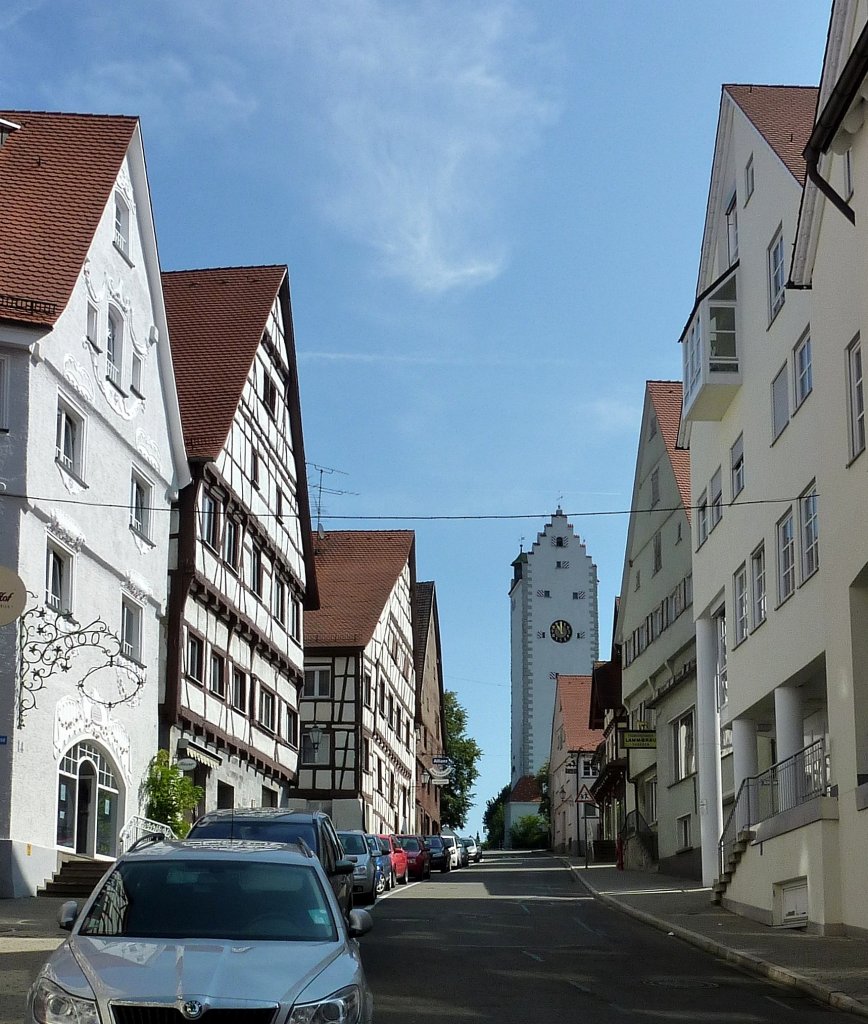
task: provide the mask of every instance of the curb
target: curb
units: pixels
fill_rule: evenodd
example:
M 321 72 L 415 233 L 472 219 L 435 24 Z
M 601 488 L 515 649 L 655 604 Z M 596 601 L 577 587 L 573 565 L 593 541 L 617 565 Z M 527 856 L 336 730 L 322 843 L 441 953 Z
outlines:
M 729 963 L 744 969 L 756 975 L 800 991 L 831 1007 L 868 1018 L 868 1006 L 845 993 L 827 988 L 793 971 L 722 944 L 704 935 L 694 932 L 633 907 L 610 895 L 601 893 L 592 886 L 570 862 L 563 861 L 576 881 L 580 883 L 594 898 L 616 910 L 718 957 Z

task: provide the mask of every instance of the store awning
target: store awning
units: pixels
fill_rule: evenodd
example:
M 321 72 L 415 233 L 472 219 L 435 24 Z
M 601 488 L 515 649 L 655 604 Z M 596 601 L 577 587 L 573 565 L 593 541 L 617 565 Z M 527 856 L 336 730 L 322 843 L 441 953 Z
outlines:
M 205 767 L 212 769 L 219 768 L 222 763 L 222 758 L 204 748 L 189 741 L 181 741 L 178 745 L 178 757 L 189 757 Z

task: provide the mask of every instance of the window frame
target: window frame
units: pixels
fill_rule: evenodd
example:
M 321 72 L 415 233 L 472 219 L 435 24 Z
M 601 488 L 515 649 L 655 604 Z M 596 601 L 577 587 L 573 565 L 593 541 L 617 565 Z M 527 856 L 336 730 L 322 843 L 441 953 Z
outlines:
M 185 645 L 184 671 L 185 677 L 193 681 L 203 687 L 205 682 L 204 676 L 205 668 L 204 664 L 205 648 L 205 642 L 203 637 L 188 627 Z M 198 675 L 193 672 L 194 662 L 198 662 Z M 194 659 L 193 651 L 197 652 Z
M 799 518 L 801 569 L 801 579 L 803 583 L 816 573 L 820 566 L 819 542 L 818 497 L 816 482 L 814 480 L 799 498 Z
M 71 614 L 73 603 L 73 588 L 74 554 L 50 537 L 46 547 L 45 604 L 58 614 L 65 615 Z M 60 587 L 56 602 L 54 599 L 52 563 L 55 558 L 61 567 Z
M 849 433 L 849 454 L 851 462 L 864 452 L 866 447 L 864 372 L 861 347 L 861 335 L 856 335 L 847 348 L 848 421 Z
M 659 467 L 655 467 L 651 472 L 650 476 L 651 498 L 651 507 L 653 508 L 661 502 L 660 491 Z
M 237 575 L 239 568 L 242 545 L 242 530 L 240 522 L 226 513 L 223 531 L 222 544 L 222 555 L 224 563 L 229 566 Z
M 772 434 L 773 443 L 780 437 L 790 422 L 789 366 L 786 362 L 774 377 L 771 384 Z M 778 400 L 785 401 L 785 410 L 779 410 Z M 784 411 L 783 420 L 779 426 L 778 411 Z
M 776 523 L 776 536 L 778 591 L 778 605 L 781 605 L 792 596 L 796 588 L 796 541 L 794 515 L 792 505 Z
M 691 707 L 674 718 L 671 722 L 673 745 L 673 776 L 675 782 L 680 782 L 696 774 L 695 717 L 695 708 Z
M 755 190 L 755 173 L 754 156 L 752 152 L 745 164 L 744 172 L 745 196 L 743 206 L 747 206 Z
M 304 669 L 304 680 L 302 686 L 302 699 L 314 699 L 331 700 L 333 696 L 333 675 L 332 666 L 312 666 Z M 326 685 L 321 681 L 326 677 Z
M 231 706 L 234 710 L 246 715 L 248 708 L 248 687 L 249 675 L 241 666 L 233 664 L 231 668 L 231 674 L 229 700 Z
M 299 748 L 299 761 L 302 766 L 311 767 L 328 767 L 331 762 L 331 734 L 321 727 L 321 739 L 316 749 L 310 739 L 310 731 L 303 729 L 301 733 L 301 738 Z M 309 751 L 313 756 L 308 756 Z
M 710 482 L 708 491 L 709 495 L 710 522 L 709 526 L 710 532 L 719 524 L 723 516 L 722 473 L 720 465 L 713 475 Z
M 226 697 L 227 668 L 227 660 L 224 654 L 212 646 L 209 655 L 208 680 L 208 693 L 225 701 Z
M 115 191 L 114 196 L 115 209 L 114 214 L 114 223 L 113 242 L 116 249 L 123 255 L 127 262 L 131 262 L 130 229 L 131 222 L 130 209 L 125 199 L 119 192 Z
M 750 578 L 751 592 L 752 628 L 755 629 L 767 620 L 767 571 L 765 551 L 765 545 L 762 541 L 751 554 L 751 571 Z
M 199 510 L 200 536 L 203 543 L 213 551 L 219 551 L 221 535 L 220 526 L 220 517 L 222 509 L 221 503 L 209 488 L 203 487 L 201 491 Z
M 793 385 L 794 413 L 799 409 L 813 390 L 813 374 L 811 336 L 810 327 L 803 332 L 803 333 L 794 347 L 793 352 Z M 803 356 L 807 352 L 807 360 L 803 364 Z
M 735 647 L 739 645 L 748 637 L 750 624 L 749 613 L 749 589 L 747 563 L 743 562 L 736 570 L 733 575 L 734 642 Z
M 251 543 L 250 556 L 250 573 L 249 582 L 251 591 L 257 598 L 262 599 L 264 591 L 264 553 L 262 545 L 255 541 Z
M 731 474 L 731 492 L 733 501 L 744 489 L 745 481 L 744 437 L 742 432 L 736 439 L 730 450 Z
M 106 362 L 105 377 L 111 384 L 122 390 L 124 355 L 124 321 L 122 313 L 114 305 L 110 304 L 107 311 L 106 324 L 105 350 Z
M 84 482 L 85 443 L 86 437 L 86 418 L 83 412 L 63 394 L 58 391 L 57 417 L 55 447 L 55 461 L 64 471 L 69 473 L 79 481 Z M 72 431 L 72 457 L 66 455 L 67 431 L 71 425 Z
M 274 735 L 277 721 L 277 695 L 273 690 L 260 683 L 258 690 L 257 711 L 257 723 L 261 729 Z M 266 715 L 266 706 L 270 707 L 270 713 Z
M 699 498 L 697 506 L 698 515 L 697 518 L 697 529 L 698 541 L 697 548 L 701 547 L 706 541 L 709 535 L 708 500 L 707 490 L 702 492 Z
M 139 664 L 143 662 L 143 606 L 135 601 L 128 594 L 123 594 L 121 601 L 121 626 L 120 637 L 122 654 L 127 658 Z M 131 641 L 128 629 L 131 622 L 134 627 Z
M 769 309 L 769 325 L 773 322 L 785 304 L 786 289 L 785 248 L 783 233 L 781 224 L 774 235 L 767 249 L 768 291 Z
M 736 190 L 734 189 L 725 209 L 726 233 L 728 265 L 730 267 L 735 263 L 738 258 L 738 217 L 737 194 Z
M 150 542 L 152 534 L 152 507 L 154 488 L 150 480 L 135 467 L 132 467 L 130 481 L 130 530 Z M 141 492 L 141 505 L 136 500 L 137 490 Z

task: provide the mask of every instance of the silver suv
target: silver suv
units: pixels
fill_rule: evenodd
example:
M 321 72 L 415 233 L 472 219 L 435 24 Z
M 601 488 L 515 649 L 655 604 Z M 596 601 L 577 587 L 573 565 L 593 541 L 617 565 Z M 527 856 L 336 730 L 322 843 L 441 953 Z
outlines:
M 80 910 L 75 901 L 63 904 L 58 923 L 72 933 L 45 964 L 28 993 L 26 1024 L 66 1020 L 89 1024 L 108 1021 L 130 1024 L 148 1019 L 209 1020 L 209 1010 L 220 1010 L 219 1019 L 240 1019 L 257 1024 L 303 1024 L 319 1020 L 371 1024 L 372 998 L 363 972 L 356 938 L 371 929 L 372 919 L 365 910 L 352 910 L 347 926 L 319 860 L 306 848 L 250 841 L 155 841 L 139 843 L 119 860 Z

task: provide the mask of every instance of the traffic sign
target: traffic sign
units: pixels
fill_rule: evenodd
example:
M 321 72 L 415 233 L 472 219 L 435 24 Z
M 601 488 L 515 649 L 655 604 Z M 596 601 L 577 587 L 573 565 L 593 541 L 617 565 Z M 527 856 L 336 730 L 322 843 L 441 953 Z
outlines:
M 583 803 L 596 805 L 596 801 L 592 796 L 587 785 L 583 785 L 579 791 L 576 800 L 577 803 Z
M 567 764 L 565 767 L 565 774 L 578 774 L 578 766 L 574 764 L 573 765 Z

